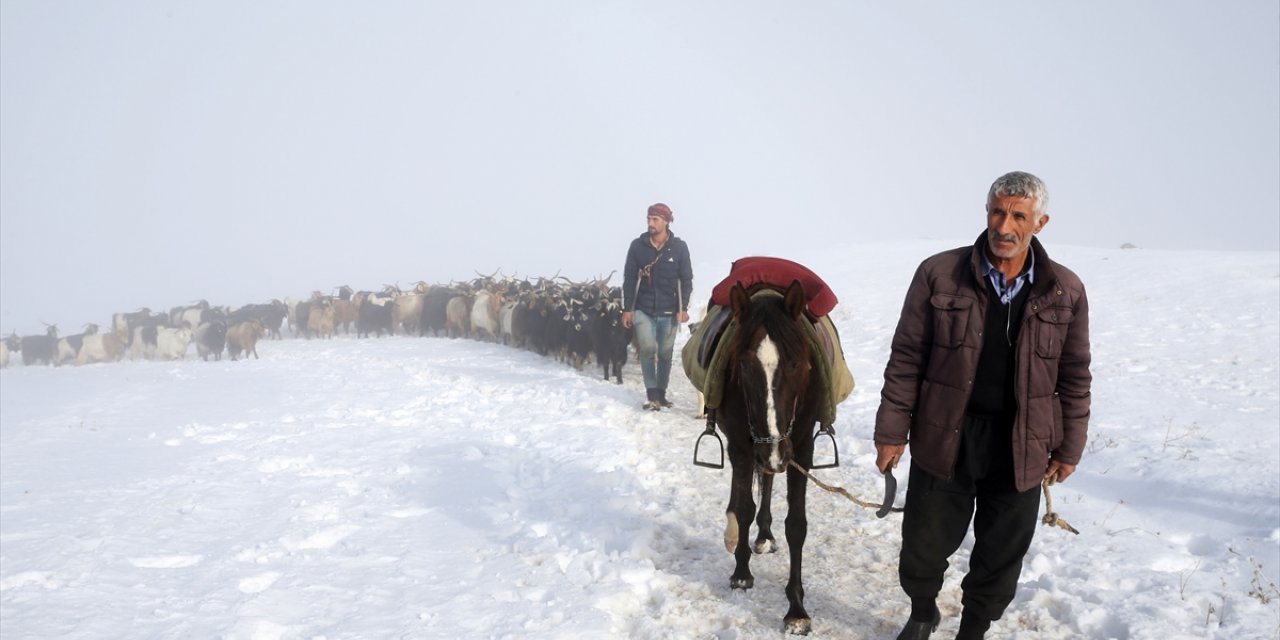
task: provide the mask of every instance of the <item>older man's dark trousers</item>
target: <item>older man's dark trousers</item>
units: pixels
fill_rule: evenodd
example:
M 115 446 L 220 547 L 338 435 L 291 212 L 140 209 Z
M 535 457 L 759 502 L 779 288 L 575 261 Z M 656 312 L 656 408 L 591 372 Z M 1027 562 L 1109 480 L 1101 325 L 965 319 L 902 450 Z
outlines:
M 960 547 L 972 522 L 975 538 L 969 570 L 962 582 L 964 611 L 988 620 L 998 620 L 1014 597 L 1023 559 L 1033 538 L 1038 517 L 1040 494 L 1039 487 L 1020 493 L 1015 488 L 1012 453 L 1011 420 L 992 421 L 968 416 L 963 421 L 961 447 L 952 481 L 930 475 L 912 463 L 903 520 L 903 541 L 899 570 L 901 586 L 913 602 L 932 601 L 939 593 L 950 556 Z

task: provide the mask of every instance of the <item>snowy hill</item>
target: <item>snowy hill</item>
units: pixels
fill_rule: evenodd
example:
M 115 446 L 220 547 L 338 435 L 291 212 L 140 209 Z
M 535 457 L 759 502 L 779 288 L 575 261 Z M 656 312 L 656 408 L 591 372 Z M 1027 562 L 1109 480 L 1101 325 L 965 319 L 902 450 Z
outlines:
M 266 341 L 258 361 L 127 362 L 73 367 L 12 367 L 0 373 L 0 638 L 776 638 L 781 630 L 787 550 L 754 560 L 755 589 L 730 591 L 732 560 L 720 542 L 730 474 L 691 466 L 695 396 L 677 365 L 673 375 L 674 411 L 642 412 L 638 367 L 631 361 L 622 387 L 531 353 L 462 339 L 341 337 L 328 341 Z M 1080 274 L 1090 294 L 1095 382 L 1090 442 L 1077 474 L 1054 492 L 1054 505 L 1082 534 L 1041 527 L 1024 566 L 1018 597 L 991 638 L 1280 638 L 1280 296 L 1280 253 L 1156 252 L 1057 247 L 1047 238 L 1048 253 Z M 964 242 L 933 240 L 829 249 L 799 258 L 828 280 L 842 300 L 834 316 L 858 385 L 836 422 L 843 466 L 815 474 L 872 500 L 881 492 L 870 437 L 890 338 L 912 269 L 929 254 Z M 908 611 L 896 577 L 900 514 L 878 521 L 871 512 L 811 486 L 805 584 L 815 638 L 893 638 Z M 960 575 L 952 571 L 939 598 L 945 621 L 935 637 L 951 637 L 957 624 Z M 728 258 L 698 264 L 698 299 L 727 271 Z

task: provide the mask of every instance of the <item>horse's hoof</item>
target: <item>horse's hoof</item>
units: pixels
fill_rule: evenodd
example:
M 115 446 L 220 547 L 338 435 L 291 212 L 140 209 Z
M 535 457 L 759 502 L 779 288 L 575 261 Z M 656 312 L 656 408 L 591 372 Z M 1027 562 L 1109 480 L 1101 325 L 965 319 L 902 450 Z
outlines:
M 778 550 L 778 546 L 775 540 L 771 539 L 762 539 L 757 541 L 754 547 L 754 553 L 759 554 L 763 554 L 774 553 Z
M 731 578 L 731 589 L 741 589 L 745 590 L 753 588 L 754 583 L 754 577 L 740 578 Z
M 784 628 L 787 633 L 793 635 L 808 635 L 811 630 L 811 618 L 794 618 L 784 620 Z

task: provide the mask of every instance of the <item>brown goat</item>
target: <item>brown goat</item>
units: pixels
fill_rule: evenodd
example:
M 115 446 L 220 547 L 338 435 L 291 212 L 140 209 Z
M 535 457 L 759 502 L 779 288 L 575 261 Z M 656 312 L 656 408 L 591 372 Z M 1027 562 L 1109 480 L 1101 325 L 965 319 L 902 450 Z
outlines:
M 322 338 L 332 338 L 335 331 L 335 307 L 327 298 L 319 301 L 313 301 L 309 313 L 306 336 L 309 340 L 313 335 Z
M 227 330 L 226 339 L 226 345 L 228 352 L 234 362 L 242 352 L 246 354 L 252 353 L 255 359 L 259 358 L 256 349 L 256 343 L 266 334 L 265 325 L 259 320 L 254 319 L 237 324 Z

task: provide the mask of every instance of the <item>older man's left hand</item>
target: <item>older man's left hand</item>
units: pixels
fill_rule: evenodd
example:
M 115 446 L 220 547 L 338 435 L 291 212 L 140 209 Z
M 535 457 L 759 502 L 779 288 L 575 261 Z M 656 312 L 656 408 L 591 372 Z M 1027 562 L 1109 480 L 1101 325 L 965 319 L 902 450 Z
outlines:
M 1064 482 L 1068 477 L 1074 473 L 1077 465 L 1062 463 L 1056 460 L 1051 460 L 1045 474 L 1045 479 L 1050 479 L 1054 482 Z

